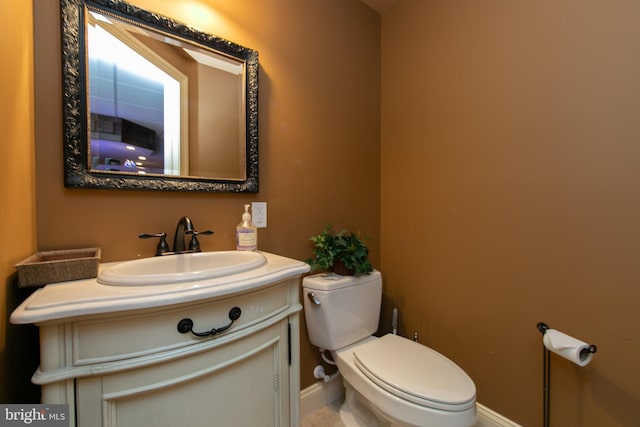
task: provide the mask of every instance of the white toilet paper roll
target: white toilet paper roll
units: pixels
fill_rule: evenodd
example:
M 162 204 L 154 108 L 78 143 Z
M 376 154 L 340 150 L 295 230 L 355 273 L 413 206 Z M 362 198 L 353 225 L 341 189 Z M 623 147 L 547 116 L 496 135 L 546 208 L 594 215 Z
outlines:
M 553 329 L 547 329 L 543 336 L 543 343 L 548 350 L 580 366 L 585 366 L 590 362 L 593 355 L 589 350 L 590 346 L 586 343 L 575 338 Z

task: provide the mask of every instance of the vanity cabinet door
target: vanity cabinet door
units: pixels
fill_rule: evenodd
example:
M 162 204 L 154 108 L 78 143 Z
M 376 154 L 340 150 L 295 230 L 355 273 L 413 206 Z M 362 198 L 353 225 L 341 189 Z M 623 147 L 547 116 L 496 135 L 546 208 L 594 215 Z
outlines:
M 77 425 L 81 427 L 103 426 L 114 427 L 210 427 L 214 426 L 235 427 L 253 426 L 268 427 L 290 426 L 290 420 L 288 318 L 253 334 L 204 351 L 195 351 L 185 357 L 136 369 L 98 377 L 78 378 L 76 385 Z

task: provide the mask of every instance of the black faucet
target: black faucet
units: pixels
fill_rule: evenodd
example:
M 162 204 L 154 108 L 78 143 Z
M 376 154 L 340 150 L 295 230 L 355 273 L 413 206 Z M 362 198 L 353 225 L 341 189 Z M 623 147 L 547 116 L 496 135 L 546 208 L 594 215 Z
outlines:
M 195 231 L 193 224 L 191 220 L 188 216 L 183 216 L 178 222 L 174 236 L 173 251 L 177 253 L 185 251 L 185 234 L 191 232 Z M 189 249 L 193 249 L 191 247 L 194 239 L 196 243 L 199 251 L 199 244 L 197 244 L 197 240 L 193 234 Z
M 175 254 L 197 252 L 201 251 L 200 245 L 197 238 L 198 235 L 211 235 L 215 233 L 210 230 L 200 232 L 196 231 L 192 221 L 188 216 L 183 216 L 178 222 L 176 229 L 174 238 L 173 251 L 169 251 L 169 247 L 166 241 L 166 233 L 148 234 L 140 234 L 139 237 L 144 239 L 154 237 L 160 238 L 160 241 L 156 249 L 156 256 Z M 185 244 L 185 239 L 186 235 L 191 235 L 191 239 L 187 248 Z

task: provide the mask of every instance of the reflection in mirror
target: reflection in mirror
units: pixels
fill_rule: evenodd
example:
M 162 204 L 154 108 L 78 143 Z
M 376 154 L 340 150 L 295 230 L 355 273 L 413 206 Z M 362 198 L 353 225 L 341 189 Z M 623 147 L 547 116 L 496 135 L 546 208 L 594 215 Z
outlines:
M 63 51 L 66 62 L 63 67 L 65 146 L 65 185 L 71 187 L 214 191 L 257 191 L 257 52 L 190 28 L 173 20 L 116 0 L 61 0 L 63 27 Z

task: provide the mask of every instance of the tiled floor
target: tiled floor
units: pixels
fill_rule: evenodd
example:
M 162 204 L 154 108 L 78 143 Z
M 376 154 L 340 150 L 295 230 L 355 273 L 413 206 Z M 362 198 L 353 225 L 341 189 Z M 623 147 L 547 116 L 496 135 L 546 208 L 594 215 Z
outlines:
M 328 405 L 308 415 L 301 420 L 301 427 L 345 427 L 340 418 L 339 412 L 341 401 L 339 401 Z M 499 425 L 497 424 L 485 424 L 480 420 L 478 420 L 474 427 L 488 427 L 491 425 Z
M 302 419 L 301 423 L 301 427 L 344 427 L 344 424 L 341 422 L 339 414 L 339 406 L 341 402 L 339 401 L 328 405 L 310 414 Z

